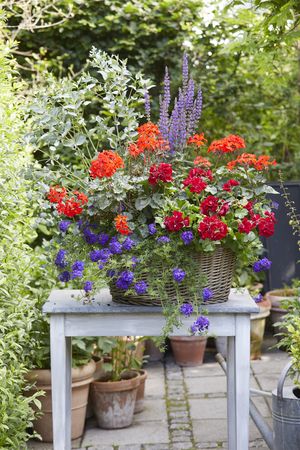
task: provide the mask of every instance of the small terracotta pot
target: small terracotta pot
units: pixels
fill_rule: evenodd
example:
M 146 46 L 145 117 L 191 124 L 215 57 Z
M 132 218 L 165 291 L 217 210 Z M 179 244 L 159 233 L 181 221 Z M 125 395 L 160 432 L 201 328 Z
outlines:
M 145 387 L 145 383 L 147 378 L 147 374 L 146 370 L 142 369 L 141 369 L 137 372 L 139 372 L 140 384 L 137 391 L 136 401 L 134 410 L 134 414 L 141 412 L 144 410 L 144 403 Z
M 171 346 L 176 363 L 181 366 L 193 366 L 202 365 L 207 341 L 207 339 L 205 336 L 171 336 L 170 339 Z
M 137 372 L 130 371 L 132 372 L 127 373 L 121 381 L 94 381 L 91 385 L 91 393 L 93 409 L 97 419 L 98 427 L 106 429 L 115 429 L 128 427 L 132 424 L 137 392 L 140 382 L 140 378 Z
M 96 366 L 93 360 L 86 365 L 72 369 L 72 408 L 71 419 L 72 423 L 71 436 L 72 440 L 82 436 L 84 428 L 87 404 L 90 384 L 93 379 L 93 374 L 95 371 Z M 39 397 L 42 406 L 41 410 L 43 415 L 37 418 L 33 424 L 34 429 L 42 438 L 44 442 L 53 442 L 52 419 L 52 413 L 51 378 L 51 370 L 41 370 L 37 369 L 31 371 L 26 375 L 26 379 L 30 382 L 35 382 L 35 386 L 28 391 L 29 396 L 33 394 L 37 391 L 42 390 L 46 393 L 44 396 Z

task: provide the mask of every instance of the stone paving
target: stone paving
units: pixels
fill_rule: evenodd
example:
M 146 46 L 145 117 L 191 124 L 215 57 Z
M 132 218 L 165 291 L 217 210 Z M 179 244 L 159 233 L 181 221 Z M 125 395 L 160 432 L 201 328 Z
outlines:
M 196 367 L 181 368 L 174 363 L 172 356 L 168 355 L 164 362 L 149 363 L 146 367 L 148 374 L 146 385 L 145 410 L 134 416 L 134 421 L 131 427 L 120 430 L 104 430 L 97 428 L 94 419 L 89 419 L 82 440 L 73 443 L 73 448 L 80 450 L 168 450 L 227 449 L 226 396 L 226 378 L 220 366 L 215 362 L 212 352 L 207 351 L 204 365 Z M 279 375 L 287 360 L 287 356 L 283 351 L 271 350 L 264 352 L 262 359 L 251 362 L 251 386 L 257 389 L 261 389 L 270 391 L 275 388 Z M 250 418 L 250 441 L 249 448 L 268 449 L 258 430 Z M 257 397 L 253 399 L 257 407 L 266 420 L 271 424 L 271 417 L 270 400 L 263 397 Z M 47 450 L 52 450 L 52 445 L 31 441 L 28 445 L 28 449 Z M 265 346 L 275 343 L 271 342 L 266 342 Z

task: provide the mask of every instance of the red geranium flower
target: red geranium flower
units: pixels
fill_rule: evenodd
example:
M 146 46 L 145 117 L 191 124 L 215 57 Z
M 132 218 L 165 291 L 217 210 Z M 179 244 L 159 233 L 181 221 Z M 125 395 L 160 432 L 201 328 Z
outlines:
M 228 229 L 227 225 L 216 216 L 213 216 L 209 217 L 205 217 L 198 227 L 198 231 L 201 238 L 202 239 L 209 239 L 215 241 L 223 239 L 227 234 L 228 230 Z
M 206 144 L 205 143 L 208 141 L 204 138 L 204 133 L 200 133 L 202 134 L 196 134 L 190 137 L 189 138 L 187 142 L 188 146 L 189 144 L 193 144 L 198 147 L 199 147 Z
M 237 180 L 231 179 L 229 180 L 223 184 L 223 190 L 228 191 L 226 192 L 230 192 L 232 187 L 240 185 L 240 184 Z
M 241 149 L 246 147 L 245 142 L 240 136 L 234 135 L 230 135 L 222 139 L 213 141 L 209 147 L 207 152 L 212 152 L 229 153 L 233 152 L 236 150 Z
M 265 237 L 269 237 L 273 235 L 274 233 L 274 226 L 276 222 L 275 218 L 274 213 L 270 212 L 266 212 L 265 215 L 267 217 L 261 217 L 258 221 L 258 227 L 259 235 Z
M 120 234 L 126 235 L 131 234 L 131 231 L 128 225 L 127 220 L 127 216 L 119 214 L 114 220 L 116 229 Z
M 164 219 L 164 223 L 168 231 L 178 231 L 184 227 L 188 227 L 190 222 L 188 217 L 184 217 L 182 212 L 178 211 L 173 211 L 172 216 L 168 216 Z
M 197 165 L 206 167 L 210 167 L 212 165 L 210 161 L 208 159 L 201 156 L 197 156 L 194 160 L 194 165 Z
M 157 125 L 150 122 L 148 122 L 138 127 L 137 132 L 138 130 L 138 137 L 136 142 L 129 145 L 128 150 L 130 154 L 134 157 L 136 157 L 142 153 L 146 151 L 151 152 L 155 152 L 159 150 L 164 151 L 169 149 L 169 145 L 163 138 L 159 129 Z
M 201 203 L 200 205 L 200 209 L 203 214 L 208 216 L 210 213 L 214 213 L 217 211 L 219 204 L 219 199 L 216 197 L 212 195 L 210 195 L 204 199 Z
M 88 201 L 88 197 L 84 194 L 77 191 L 74 191 L 74 193 L 75 197 L 67 198 L 65 198 L 58 202 L 56 208 L 59 214 L 63 214 L 71 218 L 79 214 L 83 211 L 83 205 L 85 205 Z
M 148 180 L 150 184 L 154 185 L 155 184 L 159 181 L 165 182 L 169 182 L 173 181 L 172 174 L 172 166 L 171 164 L 163 163 L 158 164 L 160 165 L 153 164 L 150 168 L 150 175 Z
M 57 203 L 63 200 L 67 194 L 67 192 L 65 188 L 58 185 L 55 186 L 50 188 L 49 192 L 47 196 L 48 200 L 52 203 Z
M 124 162 L 122 158 L 116 153 L 110 150 L 108 151 L 104 151 L 98 154 L 97 158 L 91 162 L 90 172 L 91 178 L 98 178 L 111 177 L 115 173 L 117 169 L 124 167 Z
M 207 183 L 204 182 L 201 177 L 195 177 L 189 177 L 184 180 L 183 183 L 185 187 L 189 186 L 190 191 L 196 193 L 200 193 L 207 187 Z
M 190 169 L 189 173 L 189 177 L 196 177 L 194 176 L 201 177 L 205 177 L 212 181 L 213 179 L 212 171 L 208 169 L 209 170 L 207 170 L 200 168 L 196 167 L 198 168 L 194 168 Z
M 226 202 L 223 200 L 221 200 L 221 205 L 217 212 L 218 212 L 219 217 L 220 216 L 225 216 L 229 210 L 230 206 L 228 202 Z
M 238 227 L 238 231 L 241 233 L 246 233 L 246 234 L 250 233 L 251 230 L 255 228 L 256 225 L 255 222 L 250 221 L 248 218 L 244 217 Z

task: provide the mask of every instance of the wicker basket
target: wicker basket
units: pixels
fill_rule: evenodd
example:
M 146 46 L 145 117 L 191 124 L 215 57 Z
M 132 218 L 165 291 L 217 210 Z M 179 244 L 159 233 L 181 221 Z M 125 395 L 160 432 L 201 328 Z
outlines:
M 195 277 L 206 276 L 206 286 L 213 291 L 213 297 L 205 302 L 205 304 L 212 304 L 226 302 L 229 296 L 236 259 L 234 253 L 228 249 L 219 246 L 214 253 L 196 253 L 191 256 L 198 262 Z M 115 284 L 111 284 L 110 291 L 114 302 L 130 305 L 151 306 L 161 306 L 161 302 L 158 298 L 154 298 L 146 293 L 142 295 L 132 294 L 125 295 L 125 292 L 116 288 Z M 164 287 L 168 295 L 169 300 L 176 302 L 178 297 L 174 286 L 171 282 Z M 185 285 L 178 284 L 178 288 L 181 296 L 186 302 L 190 300 L 190 295 L 188 290 Z M 147 273 L 139 279 L 147 281 Z

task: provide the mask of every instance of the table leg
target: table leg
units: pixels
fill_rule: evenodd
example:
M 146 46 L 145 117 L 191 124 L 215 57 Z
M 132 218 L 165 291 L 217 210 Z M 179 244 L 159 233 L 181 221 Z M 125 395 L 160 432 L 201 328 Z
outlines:
M 236 315 L 236 337 L 229 337 L 228 344 L 228 435 L 228 444 L 229 450 L 248 450 L 249 444 L 249 400 L 250 378 L 250 315 Z
M 53 437 L 53 450 L 71 450 L 71 346 L 72 348 L 71 337 L 65 337 L 64 320 L 64 315 L 51 315 L 50 326 L 51 360 L 52 403 Z

